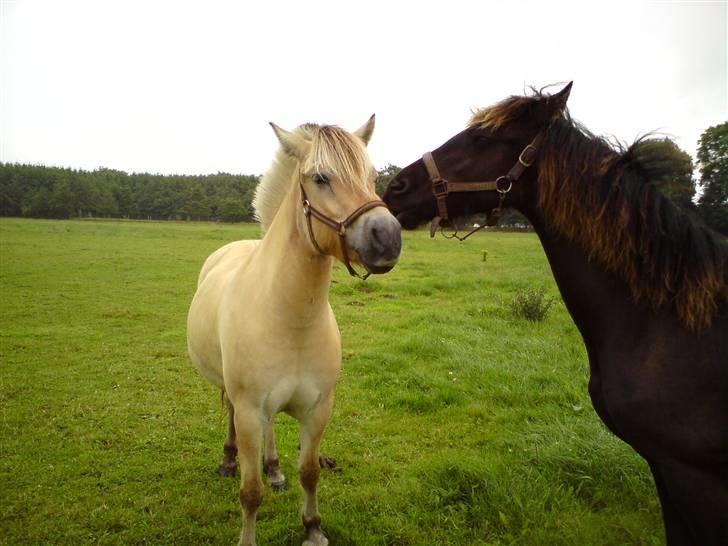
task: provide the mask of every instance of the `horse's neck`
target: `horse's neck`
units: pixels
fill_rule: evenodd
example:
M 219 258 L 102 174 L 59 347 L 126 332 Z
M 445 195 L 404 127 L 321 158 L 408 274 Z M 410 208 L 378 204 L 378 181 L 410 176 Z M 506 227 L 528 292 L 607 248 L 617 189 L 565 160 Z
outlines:
M 565 305 L 581 333 L 588 348 L 599 348 L 610 344 L 616 339 L 639 334 L 634 327 L 638 322 L 634 320 L 642 311 L 635 305 L 630 291 L 626 284 L 609 273 L 593 260 L 590 260 L 588 254 L 576 244 L 557 235 L 547 228 L 549 221 L 538 214 L 527 214 L 540 239 Z
M 300 221 L 303 215 L 298 188 L 293 186 L 283 200 L 277 213 L 260 244 L 258 251 L 257 260 L 262 270 L 260 281 L 260 290 L 266 292 L 266 300 L 271 309 L 275 310 L 300 326 L 328 312 L 328 296 L 333 258 L 319 254 L 313 249 L 306 233 L 301 233 L 305 223 Z

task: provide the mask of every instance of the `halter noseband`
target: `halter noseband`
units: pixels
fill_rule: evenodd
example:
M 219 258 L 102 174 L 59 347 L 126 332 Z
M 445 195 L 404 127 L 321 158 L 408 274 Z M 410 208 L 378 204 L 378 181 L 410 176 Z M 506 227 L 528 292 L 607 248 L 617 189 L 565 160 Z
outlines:
M 311 217 L 314 217 L 322 223 L 336 232 L 339 238 L 343 261 L 350 275 L 359 278 L 363 280 L 369 277 L 370 273 L 368 272 L 363 276 L 356 272 L 351 265 L 346 245 L 346 230 L 359 216 L 372 209 L 378 207 L 387 207 L 386 203 L 380 200 L 373 200 L 365 203 L 355 210 L 341 222 L 335 220 L 327 216 L 312 206 L 308 198 L 304 188 L 302 178 L 299 182 L 300 185 L 303 213 L 306 218 L 310 240 L 317 251 L 321 254 L 325 254 L 317 242 L 313 230 Z
M 544 136 L 545 129 L 538 133 L 534 139 L 522 150 L 516 162 L 511 168 L 506 175 L 500 176 L 494 181 L 467 181 L 451 182 L 441 176 L 431 152 L 426 152 L 422 157 L 425 166 L 432 183 L 432 192 L 437 201 L 438 215 L 432 219 L 430 234 L 433 238 L 438 227 L 444 221 L 449 221 L 447 205 L 447 198 L 450 193 L 464 192 L 497 191 L 499 195 L 499 204 L 488 213 L 485 225 L 490 226 L 496 225 L 500 219 L 503 203 L 507 193 L 512 189 L 513 183 L 517 181 L 526 169 L 532 165 Z M 479 229 L 479 227 L 461 238 L 457 237 L 463 240 Z

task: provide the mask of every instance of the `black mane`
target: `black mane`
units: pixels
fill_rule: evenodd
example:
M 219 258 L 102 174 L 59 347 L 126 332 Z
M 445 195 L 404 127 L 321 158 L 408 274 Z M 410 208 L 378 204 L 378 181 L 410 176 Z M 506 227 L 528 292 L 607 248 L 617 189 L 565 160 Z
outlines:
M 592 257 L 627 282 L 636 300 L 647 302 L 655 308 L 671 304 L 688 327 L 698 329 L 706 327 L 728 295 L 728 245 L 723 237 L 693 220 L 659 191 L 651 181 L 674 172 L 674 161 L 644 138 L 627 147 L 593 135 L 565 114 L 551 125 L 544 140 L 539 175 L 539 205 L 547 213 L 551 228 L 581 245 Z

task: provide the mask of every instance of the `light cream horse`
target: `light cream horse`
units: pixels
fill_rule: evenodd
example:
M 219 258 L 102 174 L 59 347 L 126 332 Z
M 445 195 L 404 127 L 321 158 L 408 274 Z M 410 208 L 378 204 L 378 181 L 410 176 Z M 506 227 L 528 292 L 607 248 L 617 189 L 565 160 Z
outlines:
M 234 475 L 236 452 L 239 457 L 241 478 L 240 497 L 244 521 L 239 544 L 255 545 L 256 513 L 263 496 L 261 449 L 264 444 L 263 465 L 268 482 L 275 489 L 281 489 L 286 481 L 279 467 L 273 428 L 275 415 L 282 410 L 300 421 L 299 475 L 304 494 L 303 511 L 304 545 L 325 546 L 328 542 L 321 529 L 315 489 L 319 478 L 319 443 L 332 411 L 335 388 L 341 365 L 340 333 L 328 299 L 334 257 L 351 269 L 350 259 L 372 273 L 386 273 L 396 264 L 401 248 L 400 225 L 375 194 L 373 184 L 376 173 L 365 150 L 374 128 L 374 116 L 353 135 L 335 126 L 302 125 L 291 133 L 271 124 L 280 143 L 275 160 L 259 184 L 253 204 L 265 233 L 262 240 L 237 241 L 220 248 L 205 261 L 188 315 L 188 348 L 192 361 L 204 376 L 222 390 L 230 412 L 229 430 L 220 471 L 224 475 Z

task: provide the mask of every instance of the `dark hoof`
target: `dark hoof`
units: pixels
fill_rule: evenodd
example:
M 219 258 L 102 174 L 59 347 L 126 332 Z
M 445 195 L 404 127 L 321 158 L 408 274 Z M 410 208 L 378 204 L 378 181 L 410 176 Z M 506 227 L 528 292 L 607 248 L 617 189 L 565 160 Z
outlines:
M 279 493 L 285 491 L 287 488 L 287 484 L 285 480 L 283 481 L 270 483 L 271 488 L 274 492 Z
M 319 461 L 320 468 L 327 470 L 338 471 L 344 470 L 338 465 L 336 459 L 332 457 L 320 456 Z
M 226 466 L 228 465 L 221 464 L 219 467 L 219 475 L 223 477 L 235 477 L 236 473 L 236 467 L 235 465 L 231 466 Z

